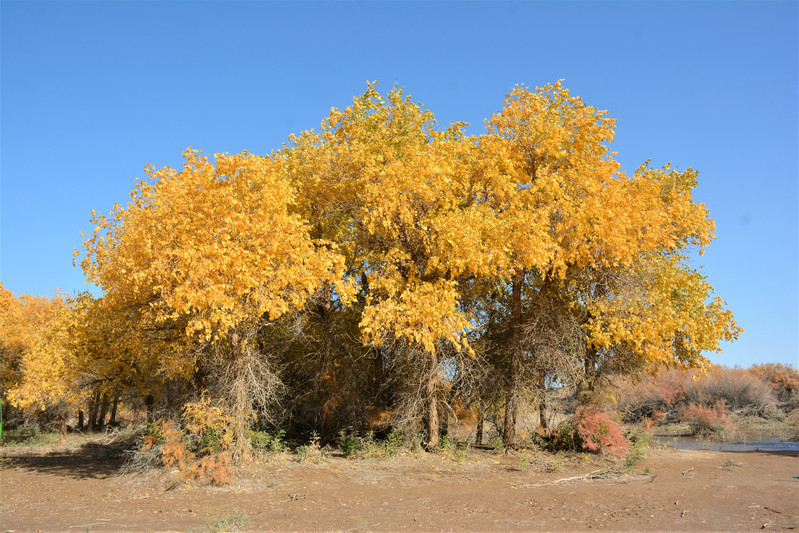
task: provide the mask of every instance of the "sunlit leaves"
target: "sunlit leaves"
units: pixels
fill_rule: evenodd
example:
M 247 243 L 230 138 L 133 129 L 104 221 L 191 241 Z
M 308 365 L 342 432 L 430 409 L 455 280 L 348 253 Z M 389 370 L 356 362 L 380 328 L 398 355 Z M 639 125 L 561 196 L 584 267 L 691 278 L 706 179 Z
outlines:
M 3 355 L 2 378 L 7 398 L 18 407 L 35 410 L 63 402 L 75 402 L 81 392 L 74 386 L 76 377 L 73 353 L 69 348 L 68 328 L 72 317 L 72 311 L 68 299 L 62 294 L 53 297 L 25 296 L 17 298 L 10 292 L 0 286 L 4 305 L 0 314 L 0 334 Z
M 265 315 L 274 320 L 292 309 L 301 308 L 308 297 L 325 281 L 338 282 L 343 265 L 341 258 L 326 243 L 313 241 L 303 220 L 289 212 L 294 194 L 279 172 L 281 160 L 244 153 L 236 155 L 217 154 L 213 164 L 196 152 L 187 149 L 185 166 L 180 172 L 167 168 L 157 171 L 148 168 L 149 182 L 139 183 L 127 208 L 114 210 L 108 219 L 97 219 L 104 232 L 86 242 L 88 252 L 83 262 L 89 278 L 106 289 L 106 297 L 123 306 L 147 303 L 159 321 L 186 319 L 186 334 L 206 340 L 220 338 L 243 322 Z

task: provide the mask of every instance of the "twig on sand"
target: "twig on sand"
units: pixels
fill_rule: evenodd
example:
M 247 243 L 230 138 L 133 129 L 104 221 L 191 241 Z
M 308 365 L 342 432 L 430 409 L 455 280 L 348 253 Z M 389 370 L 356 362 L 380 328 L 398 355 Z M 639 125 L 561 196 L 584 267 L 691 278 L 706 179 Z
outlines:
M 290 499 L 282 500 L 275 503 L 283 503 L 300 500 L 307 498 L 308 494 L 308 493 L 304 494 L 294 493 L 290 493 L 288 494 L 289 498 Z
M 602 468 L 582 475 L 563 478 L 551 481 L 550 484 L 557 484 L 568 483 L 574 481 L 605 479 L 618 475 L 618 472 L 611 468 Z
M 524 484 L 525 487 L 541 486 L 558 485 L 570 483 L 578 481 L 589 481 L 609 479 L 620 479 L 630 477 L 630 474 L 624 472 L 618 467 L 606 467 L 580 475 L 557 479 L 542 483 L 530 484 Z M 624 482 L 630 482 L 625 479 Z

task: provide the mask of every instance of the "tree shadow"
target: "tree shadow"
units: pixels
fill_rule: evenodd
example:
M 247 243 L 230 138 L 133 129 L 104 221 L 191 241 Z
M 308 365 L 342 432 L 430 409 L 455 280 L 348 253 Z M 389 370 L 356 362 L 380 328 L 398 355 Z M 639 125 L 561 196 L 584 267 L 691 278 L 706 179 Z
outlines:
M 127 447 L 123 446 L 118 443 L 104 444 L 88 442 L 73 450 L 65 451 L 42 451 L 24 450 L 19 453 L 7 453 L 0 457 L 0 469 L 17 469 L 79 479 L 104 479 L 119 475 L 127 457 Z

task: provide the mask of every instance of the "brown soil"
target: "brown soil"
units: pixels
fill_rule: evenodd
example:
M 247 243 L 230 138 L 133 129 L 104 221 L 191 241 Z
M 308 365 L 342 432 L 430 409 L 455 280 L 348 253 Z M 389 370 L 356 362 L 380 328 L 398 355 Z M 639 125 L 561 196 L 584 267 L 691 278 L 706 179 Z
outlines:
M 526 452 L 501 453 L 473 450 L 459 461 L 443 455 L 411 454 L 385 459 L 350 460 L 339 457 L 324 457 L 318 464 L 300 461 L 287 453 L 265 458 L 238 473 L 235 483 L 221 487 L 176 484 L 174 474 L 121 475 L 119 458 L 103 458 L 94 448 L 0 448 L 0 531 L 214 531 L 214 518 L 235 527 L 237 517 L 247 517 L 249 530 L 458 530 L 718 530 L 791 529 L 799 527 L 799 469 L 797 453 L 742 453 L 653 449 L 632 473 L 594 471 L 618 463 L 619 459 Z

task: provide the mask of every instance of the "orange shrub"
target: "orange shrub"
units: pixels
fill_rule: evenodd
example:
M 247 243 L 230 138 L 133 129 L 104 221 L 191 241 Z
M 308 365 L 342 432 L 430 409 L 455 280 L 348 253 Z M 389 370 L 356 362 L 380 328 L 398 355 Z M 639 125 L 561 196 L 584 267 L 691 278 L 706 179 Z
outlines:
M 750 373 L 768 383 L 775 392 L 779 400 L 785 402 L 789 401 L 793 395 L 799 393 L 799 370 L 794 369 L 792 365 L 780 363 L 766 363 L 753 365 L 749 370 Z
M 692 403 L 683 408 L 681 414 L 681 420 L 689 425 L 693 435 L 703 435 L 720 434 L 727 430 L 731 425 L 725 402 L 721 399 L 711 407 L 704 405 L 699 405 Z
M 220 453 L 206 456 L 190 465 L 182 474 L 183 478 L 192 480 L 207 479 L 210 483 L 220 485 L 232 482 L 231 457 L 229 452 Z
M 776 399 L 770 386 L 748 370 L 715 365 L 710 368 L 706 376 L 693 368 L 684 372 L 674 369 L 660 371 L 657 376 L 634 384 L 621 378 L 614 384 L 619 400 L 617 407 L 626 421 L 633 422 L 648 419 L 653 421 L 660 420 L 666 423 L 680 420 L 684 408 L 692 403 L 698 406 L 709 406 L 721 401 L 725 402 L 726 407 L 740 414 L 759 416 L 765 418 L 779 417 L 776 405 Z
M 623 456 L 627 450 L 629 442 L 624 436 L 619 422 L 610 414 L 599 409 L 595 406 L 590 405 L 577 411 L 576 430 L 584 449 L 596 452 L 611 451 Z

